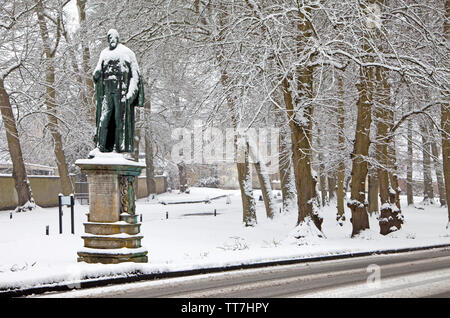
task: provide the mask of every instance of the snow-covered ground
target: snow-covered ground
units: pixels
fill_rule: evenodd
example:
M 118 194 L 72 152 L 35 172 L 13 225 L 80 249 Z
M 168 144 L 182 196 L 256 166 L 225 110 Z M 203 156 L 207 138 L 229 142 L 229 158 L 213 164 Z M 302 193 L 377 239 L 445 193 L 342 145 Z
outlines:
M 39 208 L 32 212 L 14 213 L 10 220 L 10 211 L 0 211 L 0 289 L 28 287 L 51 284 L 75 284 L 82 279 L 118 275 L 139 271 L 146 274 L 163 272 L 281 260 L 338 254 L 435 245 L 440 244 L 450 244 L 450 235 L 446 227 L 448 217 L 446 208 L 426 207 L 424 211 L 406 206 L 402 200 L 405 223 L 402 230 L 384 237 L 378 234 L 379 228 L 376 218 L 371 218 L 371 229 L 357 238 L 350 238 L 351 231 L 350 216 L 347 211 L 347 220 L 343 227 L 337 225 L 334 206 L 326 207 L 322 212 L 324 218 L 323 231 L 326 237 L 299 241 L 293 238 L 297 216 L 295 211 L 279 214 L 272 220 L 266 219 L 263 202 L 257 200 L 257 225 L 252 228 L 243 227 L 240 195 L 239 191 L 202 188 L 192 188 L 190 194 L 167 193 L 159 195 L 154 199 L 142 199 L 137 201 L 137 213 L 144 215 L 141 230 L 144 237 L 142 244 L 149 252 L 149 264 L 126 263 L 115 265 L 77 263 L 77 252 L 84 244 L 80 237 L 84 232 L 83 224 L 89 206 L 76 204 L 75 213 L 75 235 L 70 234 L 70 208 L 64 208 L 63 235 L 58 234 L 58 208 Z M 230 195 L 231 203 L 227 204 L 226 196 L 209 203 L 164 205 L 159 202 L 204 200 L 225 194 Z M 45 235 L 47 224 L 50 229 L 50 235 Z M 260 192 L 255 190 L 255 198 L 259 198 Z M 282 203 L 277 198 L 277 210 Z

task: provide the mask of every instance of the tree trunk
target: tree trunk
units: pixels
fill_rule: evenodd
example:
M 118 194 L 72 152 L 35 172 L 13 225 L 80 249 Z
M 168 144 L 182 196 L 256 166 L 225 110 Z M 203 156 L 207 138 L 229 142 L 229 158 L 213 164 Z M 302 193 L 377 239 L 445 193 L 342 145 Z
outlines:
M 392 190 L 391 193 L 391 202 L 393 202 L 401 213 L 400 197 L 401 191 L 398 181 L 398 173 L 397 160 L 395 146 L 395 141 L 392 141 L 388 148 L 389 166 L 390 172 L 389 176 Z M 391 122 L 393 123 L 394 118 L 394 114 L 392 112 Z M 403 216 L 401 216 L 400 219 L 403 220 Z
M 422 146 L 423 168 L 423 176 L 424 194 L 423 203 L 426 205 L 434 203 L 434 196 L 432 180 L 431 166 L 430 145 L 429 137 L 427 128 L 425 124 L 421 125 L 422 137 Z
M 327 205 L 328 203 L 327 191 L 326 180 L 325 171 L 324 173 L 325 167 L 323 161 L 324 161 L 324 157 L 322 152 L 323 151 L 319 150 L 318 154 L 319 168 L 319 187 L 321 194 L 321 206 L 323 207 Z M 317 138 L 317 148 L 322 150 L 321 141 L 321 131 L 318 127 Z
M 154 154 L 153 145 L 151 137 L 151 129 L 150 125 L 151 117 L 151 104 L 150 97 L 149 95 L 144 104 L 144 116 L 145 120 L 144 137 L 145 149 L 146 157 L 145 155 L 146 169 L 146 177 L 147 191 L 147 195 L 156 193 L 155 175 L 154 162 L 153 163 Z
M 370 128 L 372 119 L 371 116 L 373 100 L 372 102 L 374 75 L 374 67 L 361 67 L 360 74 L 360 82 L 357 86 L 359 97 L 357 104 L 357 121 L 354 145 L 354 149 L 352 154 L 351 191 L 351 197 L 348 206 L 351 210 L 352 216 L 352 237 L 358 234 L 362 231 L 369 228 L 369 223 L 365 191 L 365 184 L 368 171 L 368 165 L 365 159 L 368 155 L 370 143 Z
M 51 47 L 49 34 L 43 11 L 42 2 L 38 1 L 36 8 L 38 19 L 45 57 L 45 78 L 46 88 L 45 103 L 47 108 L 48 126 L 53 142 L 56 163 L 58 168 L 61 186 L 61 194 L 68 195 L 73 192 L 72 184 L 69 175 L 63 147 L 62 137 L 59 131 L 59 126 L 57 117 L 56 102 L 55 79 L 54 56 L 57 44 L 52 51 Z M 56 37 L 56 43 L 59 42 L 60 33 L 58 31 Z
M 380 200 L 381 204 L 379 221 L 380 229 L 380 234 L 385 235 L 400 229 L 403 222 L 403 218 L 401 214 L 399 198 L 399 189 L 396 174 L 395 152 L 393 147 L 391 147 L 388 133 L 391 130 L 394 123 L 394 115 L 390 100 L 390 88 L 387 77 L 387 73 L 378 66 L 376 69 L 376 88 L 379 106 L 375 109 L 377 127 L 376 150 L 376 157 L 378 165 L 378 173 Z
M 445 190 L 443 175 L 442 165 L 439 159 L 439 150 L 437 145 L 435 141 L 431 141 L 431 147 L 433 158 L 433 162 L 436 174 L 438 190 L 439 194 L 439 199 L 441 207 L 443 207 L 447 205 L 446 195 Z
M 256 225 L 256 205 L 255 200 L 253 196 L 253 192 L 251 178 L 251 171 L 250 166 L 248 160 L 241 163 L 237 163 L 238 178 L 241 195 L 243 210 L 243 222 L 246 227 L 251 227 Z
M 328 187 L 328 194 L 329 202 L 331 202 L 335 200 L 336 196 L 336 178 L 334 174 L 330 173 L 329 173 L 327 177 Z
M 84 79 L 83 78 L 75 54 L 77 50 L 73 44 L 72 40 L 66 29 L 65 25 L 63 28 L 63 35 L 67 44 L 71 47 L 68 51 L 69 57 L 70 55 L 71 65 L 73 70 L 73 74 L 77 82 L 78 86 L 80 99 L 87 110 L 86 113 L 86 121 L 92 121 L 92 115 L 88 105 L 89 105 L 89 100 L 86 94 Z M 94 124 L 95 126 L 95 121 Z
M 450 200 L 450 108 L 448 87 L 445 95 L 443 91 L 441 94 L 445 99 L 445 102 L 441 104 L 441 134 L 442 142 L 443 164 L 444 178 L 445 182 L 446 196 L 447 200 Z M 447 0 L 445 4 L 446 12 L 446 17 L 444 25 L 444 34 L 448 42 L 449 39 L 450 31 L 450 0 Z M 450 229 L 450 204 L 447 203 L 448 215 L 448 221 L 447 228 Z
M 338 126 L 338 151 L 343 152 L 345 151 L 345 118 L 344 85 L 344 81 L 343 74 L 338 75 L 338 94 L 339 98 L 338 105 L 338 112 L 337 116 Z M 342 223 L 345 219 L 345 208 L 344 201 L 346 189 L 345 182 L 345 160 L 342 158 L 338 165 L 337 178 L 337 220 L 340 225 L 342 225 Z
M 441 105 L 441 124 L 442 130 L 441 134 L 442 138 L 443 167 L 444 177 L 445 182 L 446 196 L 447 200 L 450 200 L 450 104 L 446 103 Z M 447 201 L 448 217 L 448 229 L 450 225 L 450 205 Z M 448 15 L 448 5 L 447 7 L 447 17 Z
M 272 196 L 271 194 L 272 192 L 270 181 L 268 174 L 263 170 L 263 164 L 260 159 L 258 155 L 257 150 L 252 148 L 247 141 L 247 148 L 249 149 L 249 153 L 254 162 L 254 166 L 256 171 L 260 186 L 265 206 L 266 212 L 266 216 L 271 219 L 273 219 L 275 212 L 275 208 Z
M 312 125 L 313 105 L 311 102 L 313 95 L 313 67 L 306 65 L 299 65 L 293 75 L 297 86 L 291 88 L 288 79 L 284 78 L 282 82 L 282 91 L 288 116 L 291 133 L 294 172 L 297 195 L 298 214 L 297 225 L 314 226 L 320 231 L 322 226 L 323 219 L 319 216 L 317 208 L 316 180 L 314 179 L 312 171 Z M 304 11 L 298 13 L 300 22 L 297 27 L 299 32 L 297 42 L 299 59 L 305 49 L 303 45 L 313 34 L 313 28 L 310 22 L 304 14 L 310 14 L 311 8 L 305 6 Z M 299 233 L 299 238 L 303 237 L 303 233 Z M 302 111 L 301 116 L 298 111 L 301 109 Z
M 156 192 L 155 176 L 153 160 L 154 154 L 153 149 L 153 145 L 151 140 L 151 136 L 149 131 L 146 131 L 145 136 L 144 143 L 145 141 L 145 149 L 146 155 L 145 159 L 146 163 L 146 178 L 147 190 L 147 194 L 155 194 Z
M 237 150 L 237 164 L 238 180 L 241 193 L 241 197 L 243 209 L 243 222 L 246 227 L 251 227 L 256 225 L 256 205 L 253 193 L 252 181 L 250 164 L 249 159 L 249 154 L 248 143 L 246 139 L 246 136 L 242 136 L 238 134 L 235 138 L 235 146 Z
M 273 201 L 270 181 L 268 175 L 262 171 L 261 163 L 259 162 L 255 162 L 254 165 L 258 178 L 265 206 L 266 214 L 267 218 L 273 219 L 275 213 L 275 209 Z
M 373 213 L 378 213 L 379 209 L 378 198 L 379 190 L 378 179 L 374 170 L 369 173 L 368 180 L 368 211 L 370 215 L 375 214 Z
M 187 188 L 187 181 L 186 170 L 186 166 L 184 162 L 181 162 L 177 164 L 179 175 L 179 188 L 180 192 L 185 192 Z
M 357 121 L 354 145 L 354 149 L 352 155 L 352 170 L 351 175 L 352 179 L 351 186 L 351 198 L 348 204 L 352 214 L 352 222 L 353 228 L 352 233 L 352 237 L 369 228 L 369 224 L 365 191 L 365 184 L 368 171 L 368 165 L 365 159 L 368 157 L 370 144 L 370 130 L 372 119 L 373 98 L 374 90 L 375 71 L 374 67 L 360 66 L 360 81 L 357 85 L 359 98 L 357 104 Z M 371 23 L 362 35 L 362 50 L 369 55 L 364 62 L 373 62 L 374 58 L 371 55 L 374 51 L 373 47 L 369 45 L 371 37 L 377 37 L 377 31 Z M 384 4 L 384 0 L 370 0 L 368 5 L 373 5 L 379 9 Z M 367 9 L 363 3 L 359 3 L 363 10 Z M 381 190 L 381 180 L 379 180 L 380 192 Z
M 412 122 L 409 118 L 407 125 L 407 151 L 408 155 L 407 160 L 407 178 L 406 182 L 407 192 L 407 202 L 408 206 L 413 205 L 414 205 L 413 188 L 413 146 L 412 137 L 413 139 L 412 130 Z
M 34 202 L 28 180 L 26 170 L 24 163 L 18 132 L 13 112 L 8 93 L 6 91 L 4 85 L 4 79 L 0 78 L 0 112 L 2 116 L 2 120 L 4 124 L 9 152 L 13 167 L 13 174 L 12 172 L 18 199 L 18 206 L 19 210 L 28 202 Z
M 134 161 L 139 162 L 140 146 L 141 134 L 141 130 L 138 123 L 140 122 L 141 112 L 139 108 L 136 108 L 136 114 L 135 118 L 136 126 L 135 131 L 136 129 L 134 140 L 134 150 L 133 157 Z M 137 198 L 139 191 L 139 176 L 134 177 L 134 184 L 135 194 Z
M 251 173 L 247 143 L 245 136 L 236 135 L 234 141 L 234 145 L 237 152 L 237 165 L 238 179 L 241 195 L 243 211 L 243 222 L 246 227 L 250 227 L 255 226 L 257 222 L 256 215 L 256 205 L 253 193 L 251 178 Z M 220 68 L 221 76 L 221 84 L 226 96 L 225 96 L 227 105 L 231 115 L 231 122 L 236 133 L 239 134 L 238 130 L 239 126 L 235 104 L 231 93 L 228 89 L 230 83 L 227 71 L 223 62 L 223 56 L 222 52 L 216 52 L 215 56 Z M 223 27 L 225 20 L 228 15 L 225 8 L 221 8 L 223 9 L 218 17 L 220 26 Z M 220 44 L 222 39 L 218 39 Z M 223 46 L 219 48 L 223 51 Z
M 245 136 L 235 136 L 234 144 L 238 154 L 237 163 L 238 181 L 240 187 L 243 211 L 243 221 L 245 226 L 252 226 L 256 225 L 256 204 L 253 195 L 253 189 L 251 179 L 251 171 L 249 162 L 249 158 L 247 142 Z M 238 123 L 235 115 L 236 111 L 233 99 L 228 93 L 226 97 L 227 104 L 231 114 L 231 121 L 234 129 L 237 133 Z M 225 69 L 221 69 L 221 81 L 224 91 L 228 86 L 228 75 Z M 218 58 L 219 62 L 222 59 Z
M 94 124 L 96 124 L 96 108 L 95 104 L 93 100 L 94 90 L 94 85 L 91 73 L 90 62 L 90 51 L 88 41 L 86 14 L 86 4 L 87 0 L 77 0 L 76 5 L 77 3 L 79 21 L 80 27 L 80 33 L 82 52 L 82 62 L 83 76 L 85 85 L 86 93 L 87 98 L 86 98 L 88 110 L 90 121 Z
M 316 199 L 315 183 L 313 179 L 311 168 L 311 146 L 309 142 L 311 140 L 310 135 L 312 122 L 308 119 L 308 126 L 306 127 L 299 124 L 296 120 L 293 100 L 288 80 L 284 79 L 282 83 L 283 93 L 291 130 L 293 161 L 296 188 L 297 192 L 298 218 L 297 226 L 307 218 L 310 217 L 318 229 L 321 230 L 322 218 L 318 216 L 313 206 Z M 311 116 L 312 111 L 309 106 L 305 108 L 305 116 Z
M 280 185 L 282 193 L 283 211 L 287 211 L 291 206 L 292 203 L 295 198 L 295 194 L 291 187 L 293 183 L 291 173 L 292 155 L 291 151 L 288 147 L 288 139 L 289 137 L 285 127 L 280 127 L 279 144 L 279 165 Z

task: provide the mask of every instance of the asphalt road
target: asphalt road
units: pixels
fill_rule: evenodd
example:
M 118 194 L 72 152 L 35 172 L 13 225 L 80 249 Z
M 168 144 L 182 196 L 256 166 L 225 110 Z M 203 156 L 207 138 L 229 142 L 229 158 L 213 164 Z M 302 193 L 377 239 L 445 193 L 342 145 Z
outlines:
M 450 248 L 435 249 L 404 253 L 384 255 L 378 255 L 337 260 L 268 267 L 259 269 L 243 270 L 178 278 L 174 278 L 102 287 L 56 294 L 44 295 L 44 297 L 96 297 L 169 298 L 174 297 L 191 298 L 264 298 L 279 297 L 284 298 L 299 297 L 429 297 L 450 298 Z

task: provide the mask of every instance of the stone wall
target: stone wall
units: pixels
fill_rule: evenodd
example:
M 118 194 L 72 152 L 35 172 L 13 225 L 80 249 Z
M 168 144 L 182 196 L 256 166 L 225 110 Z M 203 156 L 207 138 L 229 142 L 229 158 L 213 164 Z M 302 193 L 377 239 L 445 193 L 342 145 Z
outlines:
M 154 179 L 155 180 L 156 194 L 160 194 L 166 192 L 167 190 L 167 181 L 165 176 L 155 176 Z M 138 179 L 138 184 L 137 195 L 137 199 L 147 197 L 147 188 L 146 177 L 142 176 L 141 175 Z
M 58 195 L 61 191 L 59 176 L 28 176 L 34 199 L 37 205 L 43 207 L 53 207 L 58 205 Z M 0 210 L 4 210 L 15 209 L 17 206 L 17 194 L 14 185 L 14 181 L 11 175 L 0 175 Z M 156 176 L 155 179 L 157 194 L 166 192 L 167 186 L 166 177 L 162 176 Z M 140 198 L 147 196 L 146 177 L 139 177 L 139 181 L 137 197 Z
M 17 193 L 14 186 L 14 182 L 13 178 L 9 175 L 0 175 L 0 210 L 11 209 L 15 209 L 17 206 Z
M 37 205 L 44 207 L 58 206 L 58 194 L 61 193 L 61 188 L 59 176 L 28 176 L 33 197 Z M 11 209 L 15 209 L 17 206 L 17 193 L 14 185 L 14 181 L 11 175 L 0 175 L 0 210 Z

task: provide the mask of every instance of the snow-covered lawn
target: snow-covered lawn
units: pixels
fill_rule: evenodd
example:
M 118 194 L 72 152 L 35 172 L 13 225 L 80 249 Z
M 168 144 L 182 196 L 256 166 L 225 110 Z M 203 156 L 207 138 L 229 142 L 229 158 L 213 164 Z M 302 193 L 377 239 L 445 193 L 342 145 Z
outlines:
M 240 191 L 202 188 L 192 188 L 190 194 L 167 193 L 152 198 L 137 200 L 137 213 L 144 215 L 141 230 L 144 237 L 142 244 L 149 252 L 149 264 L 126 263 L 115 265 L 77 263 L 77 250 L 84 246 L 80 235 L 84 233 L 83 223 L 89 206 L 76 204 L 75 213 L 75 235 L 70 235 L 70 208 L 64 208 L 63 235 L 58 234 L 58 208 L 39 208 L 33 212 L 17 213 L 10 219 L 10 211 L 0 211 L 0 289 L 29 287 L 46 284 L 65 283 L 75 283 L 83 278 L 122 274 L 130 272 L 153 273 L 242 264 L 356 252 L 361 252 L 442 244 L 450 244 L 450 236 L 446 226 L 448 217 L 446 208 L 432 207 L 420 210 L 402 205 L 405 221 L 403 229 L 386 237 L 378 234 L 379 229 L 376 218 L 371 218 L 371 229 L 358 238 L 350 239 L 351 227 L 349 214 L 343 227 L 339 226 L 335 220 L 336 209 L 333 205 L 322 210 L 324 220 L 323 229 L 326 239 L 295 240 L 292 235 L 297 219 L 296 212 L 277 214 L 273 221 L 265 217 L 264 203 L 258 200 L 260 192 L 256 190 L 258 224 L 253 228 L 245 228 L 242 223 Z M 227 197 L 214 200 L 209 204 L 204 203 L 164 205 L 159 202 L 204 200 L 225 194 L 230 195 L 231 203 L 227 205 Z M 50 226 L 50 236 L 45 235 L 46 225 Z M 277 199 L 278 210 L 282 203 Z

